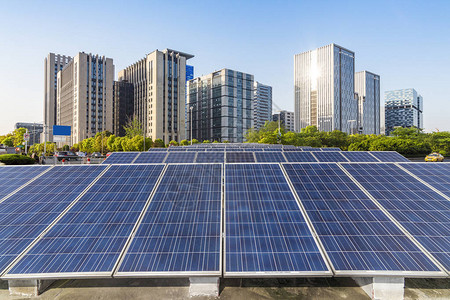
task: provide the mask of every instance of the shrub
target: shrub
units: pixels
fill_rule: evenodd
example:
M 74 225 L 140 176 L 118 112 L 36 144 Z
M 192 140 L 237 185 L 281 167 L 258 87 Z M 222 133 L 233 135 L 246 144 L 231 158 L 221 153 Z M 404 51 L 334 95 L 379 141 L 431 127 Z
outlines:
M 0 155 L 0 162 L 1 162 L 7 165 L 23 165 L 34 164 L 35 162 L 35 160 L 29 157 L 21 155 L 15 154 L 3 154 L 5 155 Z

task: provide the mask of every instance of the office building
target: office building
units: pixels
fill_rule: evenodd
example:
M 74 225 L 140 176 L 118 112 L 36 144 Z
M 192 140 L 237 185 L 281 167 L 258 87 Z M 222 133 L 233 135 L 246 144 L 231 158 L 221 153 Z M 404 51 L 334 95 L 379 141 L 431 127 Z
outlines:
M 153 140 L 158 139 L 162 139 L 166 144 L 173 140 L 180 142 L 185 138 L 185 100 L 186 78 L 186 61 L 194 56 L 193 55 L 169 49 L 160 51 L 156 50 L 149 54 L 134 64 L 119 72 L 119 80 L 126 80 L 134 85 L 134 114 L 143 126 L 145 134 Z
M 381 125 L 380 120 L 380 76 L 367 71 L 362 71 L 355 74 L 355 90 L 358 101 L 357 119 L 358 129 L 358 133 L 367 134 L 380 134 L 380 129 Z
M 56 97 L 57 89 L 57 73 L 66 65 L 71 61 L 71 57 L 59 54 L 49 53 L 47 57 L 44 60 L 44 115 L 43 117 L 44 123 L 47 127 L 46 133 L 46 137 L 42 136 L 42 141 L 47 140 L 47 141 L 52 140 L 52 134 L 51 130 L 53 125 L 56 125 L 57 117 L 57 95 Z
M 28 145 L 32 146 L 32 145 L 41 143 L 41 135 L 43 132 L 43 124 L 35 123 L 29 123 L 19 122 L 21 123 L 16 123 L 14 129 L 24 128 L 27 129 L 30 136 L 29 138 Z
M 97 55 L 87 54 L 83 52 L 76 55 L 57 75 L 57 124 L 71 126 L 71 141 L 72 145 L 78 143 L 84 139 L 95 136 L 97 132 L 101 132 L 107 130 L 113 132 L 113 97 L 114 67 L 112 59 Z
M 326 131 L 339 130 L 350 133 L 357 127 L 357 103 L 354 92 L 354 74 L 355 54 L 351 51 L 339 46 L 335 44 L 331 44 L 326 46 L 299 54 L 294 56 L 295 127 L 296 132 L 307 126 L 314 125 L 321 131 Z
M 272 118 L 274 122 L 280 122 L 281 125 L 284 126 L 285 130 L 294 132 L 295 129 L 294 112 L 283 110 L 273 114 Z
M 114 81 L 114 87 L 113 114 L 113 133 L 117 136 L 125 136 L 125 131 L 124 126 L 129 122 L 133 120 L 134 112 L 134 88 L 133 84 L 125 80 L 121 81 Z
M 235 142 L 243 142 L 246 131 L 253 127 L 253 119 L 252 108 L 254 76 L 252 75 L 228 69 L 223 69 L 207 75 L 193 79 L 188 82 L 188 89 L 187 102 L 189 107 L 187 124 L 188 138 L 191 137 L 200 141 L 206 140 L 224 142 L 224 141 Z
M 423 118 L 422 114 L 423 110 L 423 98 L 414 89 L 410 88 L 411 89 L 394 90 L 385 92 L 385 127 L 386 135 L 388 135 L 397 127 L 415 127 L 423 129 Z
M 194 67 L 189 65 L 186 65 L 186 91 L 187 91 L 187 82 L 190 80 L 194 79 Z M 187 96 L 187 92 L 186 92 L 185 99 L 185 121 L 186 121 L 188 117 L 188 113 Z M 185 122 L 185 137 L 188 137 L 187 132 L 187 123 Z
M 263 127 L 266 121 L 272 121 L 272 87 L 255 81 L 253 91 L 253 106 L 254 124 L 254 128 L 258 130 L 259 128 Z

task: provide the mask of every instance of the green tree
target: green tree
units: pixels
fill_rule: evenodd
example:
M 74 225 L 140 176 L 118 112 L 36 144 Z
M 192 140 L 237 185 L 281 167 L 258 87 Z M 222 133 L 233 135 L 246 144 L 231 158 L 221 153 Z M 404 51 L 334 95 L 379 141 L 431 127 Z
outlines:
M 173 140 L 169 142 L 169 145 L 172 146 L 179 146 L 178 142 L 174 140 Z
M 13 131 L 14 141 L 13 139 L 14 146 L 16 146 L 23 145 L 24 139 L 24 134 L 26 133 L 26 129 L 24 128 L 19 128 Z
M 189 145 L 189 141 L 185 139 L 181 141 L 180 144 L 181 146 L 185 146 Z
M 12 147 L 14 146 L 14 142 L 12 137 L 10 136 L 5 138 L 1 141 L 1 144 L 4 144 L 5 146 Z
M 203 140 L 202 144 L 203 143 L 211 143 L 210 140 Z
M 165 146 L 164 141 L 161 139 L 156 139 L 153 144 L 153 147 L 160 148 L 164 148 Z
M 192 144 L 199 144 L 199 141 L 196 139 L 192 139 Z
M 138 135 L 143 135 L 143 127 L 141 123 L 135 115 L 133 118 L 128 120 L 126 124 L 126 125 L 123 126 L 124 129 L 126 134 L 126 137 L 131 138 Z

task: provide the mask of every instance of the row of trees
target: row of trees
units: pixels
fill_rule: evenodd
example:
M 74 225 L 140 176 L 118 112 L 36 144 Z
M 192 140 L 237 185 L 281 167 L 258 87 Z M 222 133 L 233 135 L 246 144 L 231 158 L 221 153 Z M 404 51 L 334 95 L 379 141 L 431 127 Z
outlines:
M 2 144 L 9 147 L 13 147 L 23 145 L 24 139 L 24 133 L 26 133 L 26 129 L 24 128 L 19 128 L 10 133 L 9 133 L 5 135 L 0 135 L 0 144 Z
M 357 134 L 349 135 L 343 132 L 337 130 L 330 132 L 319 132 L 316 126 L 311 126 L 301 129 L 301 133 L 291 132 L 286 132 L 283 127 L 278 130 L 278 123 L 274 122 L 267 122 L 264 127 L 257 130 L 250 129 L 245 136 L 248 142 L 273 144 L 276 143 L 299 146 L 326 147 L 337 147 L 343 150 L 356 151 L 396 151 L 404 155 L 412 156 L 417 155 L 424 155 L 433 152 L 438 152 L 444 155 L 450 155 L 450 132 L 443 132 L 423 133 L 422 130 L 415 128 L 398 128 L 393 131 L 391 136 L 379 135 L 369 135 Z

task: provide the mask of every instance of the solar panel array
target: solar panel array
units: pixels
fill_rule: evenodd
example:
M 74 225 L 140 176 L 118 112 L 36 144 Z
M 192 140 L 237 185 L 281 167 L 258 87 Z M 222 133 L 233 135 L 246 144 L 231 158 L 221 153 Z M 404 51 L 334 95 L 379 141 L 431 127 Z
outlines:
M 118 276 L 137 276 L 137 274 L 166 273 L 179 273 L 186 274 L 200 272 L 220 275 L 221 233 L 221 202 L 222 166 L 218 164 L 202 165 L 169 165 L 144 216 L 125 256 L 118 270 Z
M 103 175 L 51 229 L 47 232 L 9 273 L 14 274 L 46 274 L 57 273 L 61 276 L 65 273 L 75 274 L 80 273 L 105 272 L 111 274 L 122 250 L 163 168 L 163 165 L 113 165 Z
M 225 190 L 226 194 L 225 207 L 226 217 L 226 263 L 225 274 L 239 276 L 246 274 L 265 272 L 264 276 L 276 273 L 293 275 L 297 273 L 308 274 L 325 274 L 329 272 L 327 265 L 312 235 L 279 165 L 275 164 L 235 164 L 226 166 Z
M 373 197 L 377 201 L 424 247 L 442 264 L 448 272 L 450 269 L 450 201 L 434 191 L 424 184 L 393 164 L 343 164 L 344 167 Z
M 275 147 L 243 147 L 236 151 L 231 147 L 199 147 L 202 151 L 185 151 L 169 150 L 140 153 L 114 153 L 104 165 L 0 167 L 0 175 L 10 180 L 0 182 L 4 192 L 0 196 L 0 271 L 3 279 L 26 278 L 60 278 L 168 276 L 221 276 L 223 267 L 223 276 L 328 276 L 332 275 L 365 276 L 449 276 L 450 256 L 450 164 L 384 163 L 379 160 L 398 159 L 398 153 L 364 152 L 312 151 L 279 145 Z
M 362 276 L 368 271 L 389 272 L 397 272 L 404 275 L 405 271 L 419 272 L 440 271 L 428 257 L 404 234 L 336 164 L 284 164 L 287 173 L 330 259 L 336 273 L 350 271 L 354 274 L 359 271 Z

